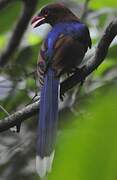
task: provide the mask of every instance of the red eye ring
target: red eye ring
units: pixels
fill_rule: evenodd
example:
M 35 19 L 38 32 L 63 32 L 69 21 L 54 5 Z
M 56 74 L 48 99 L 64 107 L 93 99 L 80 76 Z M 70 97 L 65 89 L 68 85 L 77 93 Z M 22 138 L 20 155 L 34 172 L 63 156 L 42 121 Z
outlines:
M 47 17 L 49 13 L 48 13 L 47 9 L 44 13 L 44 16 Z

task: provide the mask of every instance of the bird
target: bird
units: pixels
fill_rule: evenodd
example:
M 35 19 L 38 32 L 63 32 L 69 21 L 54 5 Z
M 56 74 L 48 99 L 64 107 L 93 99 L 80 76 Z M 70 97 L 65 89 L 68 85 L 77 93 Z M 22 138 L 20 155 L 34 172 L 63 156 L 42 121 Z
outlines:
M 41 47 L 39 56 L 37 64 L 37 72 L 41 88 L 40 97 L 40 105 L 39 120 L 37 134 L 37 149 L 36 164 L 36 168 L 38 175 L 42 178 L 51 172 L 53 159 L 54 159 L 55 149 L 54 151 L 55 146 L 57 129 L 58 119 L 58 106 L 60 81 L 60 77 L 65 74 L 69 74 L 75 71 L 81 63 L 88 49 L 91 48 L 91 39 L 89 30 L 86 24 L 80 21 L 80 19 L 68 8 L 62 3 L 55 3 L 53 4 L 49 4 L 43 7 L 37 15 L 33 17 L 31 23 L 34 28 L 46 23 L 51 25 L 51 29 L 48 33 Z

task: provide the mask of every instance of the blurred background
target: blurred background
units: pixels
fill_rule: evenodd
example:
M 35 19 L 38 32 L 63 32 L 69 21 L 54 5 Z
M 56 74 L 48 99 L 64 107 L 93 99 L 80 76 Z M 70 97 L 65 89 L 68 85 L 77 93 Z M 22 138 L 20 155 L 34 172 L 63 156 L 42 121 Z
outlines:
M 72 180 L 117 180 L 117 36 L 111 44 L 108 54 L 105 60 L 87 79 L 82 88 L 79 87 L 79 85 L 75 87 L 65 95 L 64 102 L 60 102 L 60 111 L 58 133 L 56 147 L 56 151 L 52 173 L 48 175 L 47 179 L 52 180 Z M 50 27 L 47 24 L 34 30 L 29 23 L 28 27 L 26 30 L 17 49 L 15 49 L 11 56 L 8 57 L 9 61 L 4 67 L 0 68 L 0 119 L 2 119 L 10 114 L 26 107 L 36 93 L 36 86 L 34 74 L 40 46 Z M 36 134 L 38 114 L 22 123 L 21 130 L 19 134 L 11 132 L 10 130 L 4 132 L 0 134 L 0 180 L 22 180 L 26 179 L 31 180 L 38 180 L 39 178 L 35 172 Z M 59 1 L 41 0 L 37 2 L 35 13 L 44 5 L 51 2 L 63 2 L 78 16 L 88 25 L 92 39 L 93 47 L 88 53 L 92 56 L 96 46 L 108 24 L 117 16 L 117 1 L 107 0 L 69 0 Z M 0 58 L 5 50 L 15 28 L 17 22 L 23 11 L 23 1 L 13 0 L 7 2 L 7 0 L 0 0 Z

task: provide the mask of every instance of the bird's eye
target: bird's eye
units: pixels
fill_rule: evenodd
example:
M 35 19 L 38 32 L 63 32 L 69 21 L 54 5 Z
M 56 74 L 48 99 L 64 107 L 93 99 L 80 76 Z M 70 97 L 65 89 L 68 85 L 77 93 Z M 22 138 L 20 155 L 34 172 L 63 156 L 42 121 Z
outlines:
M 44 16 L 47 17 L 49 13 L 47 10 L 46 11 L 45 9 Z

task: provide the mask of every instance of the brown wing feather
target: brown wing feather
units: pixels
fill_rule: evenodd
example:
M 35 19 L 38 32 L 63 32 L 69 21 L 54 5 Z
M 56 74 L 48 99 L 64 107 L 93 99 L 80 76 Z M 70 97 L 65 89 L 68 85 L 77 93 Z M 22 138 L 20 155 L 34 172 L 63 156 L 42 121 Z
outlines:
M 70 36 L 66 36 L 62 34 L 61 34 L 57 40 L 54 47 L 55 49 L 53 56 L 52 63 L 53 70 L 54 68 L 56 72 L 57 77 L 58 75 L 59 77 L 62 73 L 67 72 L 69 73 L 72 69 L 76 68 L 81 62 L 86 52 L 88 47 L 77 40 Z

